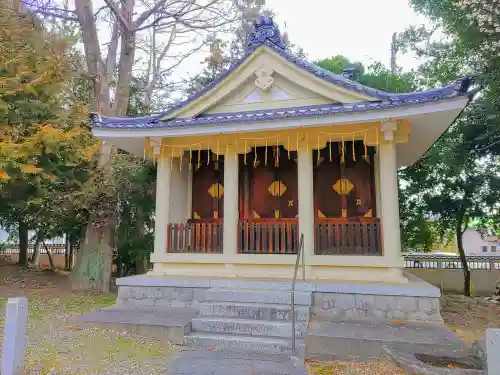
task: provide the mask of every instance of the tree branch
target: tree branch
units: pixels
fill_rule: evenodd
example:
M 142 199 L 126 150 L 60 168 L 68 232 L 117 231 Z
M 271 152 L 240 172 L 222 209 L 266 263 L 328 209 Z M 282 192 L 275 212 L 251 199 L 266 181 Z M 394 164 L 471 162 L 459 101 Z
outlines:
M 132 26 L 125 17 L 115 3 L 111 0 L 104 0 L 107 5 L 117 18 L 119 21 L 122 27 L 126 30 L 132 30 Z
M 133 23 L 132 28 L 135 30 L 137 30 L 151 15 L 156 13 L 165 5 L 166 1 L 167 0 L 159 0 L 152 8 L 143 12 Z

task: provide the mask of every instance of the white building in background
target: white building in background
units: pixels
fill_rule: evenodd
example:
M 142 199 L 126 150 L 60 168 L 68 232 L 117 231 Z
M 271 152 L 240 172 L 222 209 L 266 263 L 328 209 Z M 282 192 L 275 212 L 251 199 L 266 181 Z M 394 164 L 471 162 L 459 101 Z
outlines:
M 485 229 L 468 228 L 463 235 L 463 243 L 464 249 L 467 255 L 500 255 L 500 251 L 499 240 L 497 236 L 492 236 L 488 235 L 488 231 Z

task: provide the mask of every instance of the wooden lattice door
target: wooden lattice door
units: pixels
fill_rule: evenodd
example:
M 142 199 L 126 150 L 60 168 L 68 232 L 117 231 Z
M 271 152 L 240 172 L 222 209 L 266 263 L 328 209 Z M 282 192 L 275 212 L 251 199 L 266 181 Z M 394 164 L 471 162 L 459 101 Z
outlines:
M 218 161 L 212 153 L 209 161 L 207 152 L 202 150 L 201 161 L 198 165 L 197 158 L 193 158 L 193 174 L 192 197 L 192 218 L 205 220 L 221 218 L 223 216 L 224 192 L 223 181 L 224 183 L 224 162 L 221 156 Z
M 375 182 L 373 149 L 369 147 L 366 151 L 361 141 L 354 144 L 354 155 L 353 151 L 353 143 L 345 143 L 343 152 L 341 144 L 334 143 L 319 151 L 314 151 L 314 197 L 316 216 L 320 218 L 334 218 L 375 217 Z

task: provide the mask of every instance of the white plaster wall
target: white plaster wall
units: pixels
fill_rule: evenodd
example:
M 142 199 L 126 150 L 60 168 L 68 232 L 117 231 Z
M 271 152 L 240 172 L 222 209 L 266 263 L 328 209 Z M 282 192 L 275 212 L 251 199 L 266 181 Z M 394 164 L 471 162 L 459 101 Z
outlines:
M 466 254 L 471 255 L 500 255 L 500 250 L 496 242 L 489 242 L 485 240 L 481 239 L 480 235 L 476 229 L 467 229 L 463 235 L 463 243 Z M 482 249 L 483 245 L 487 247 L 487 252 L 483 252 Z M 490 248 L 494 247 L 496 251 L 492 252 Z
M 171 174 L 170 201 L 170 215 L 169 219 L 171 223 L 184 223 L 188 218 L 188 201 L 190 200 L 189 193 L 192 190 L 188 188 L 189 180 L 189 165 L 187 161 L 183 160 L 182 170 L 179 166 L 180 158 L 174 158 Z

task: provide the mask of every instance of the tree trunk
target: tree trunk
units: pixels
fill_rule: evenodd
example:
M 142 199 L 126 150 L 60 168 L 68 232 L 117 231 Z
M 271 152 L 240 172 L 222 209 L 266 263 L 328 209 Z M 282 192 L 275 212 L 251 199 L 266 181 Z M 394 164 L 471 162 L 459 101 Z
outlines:
M 68 271 L 70 270 L 70 250 L 71 246 L 70 241 L 70 237 L 69 233 L 66 233 L 65 236 L 65 251 L 64 255 L 65 259 L 65 270 Z
M 31 259 L 31 263 L 37 266 L 39 266 L 40 262 L 41 250 L 41 245 L 42 235 L 39 231 L 36 236 L 36 240 L 35 241 L 33 254 Z
M 135 264 L 136 262 L 136 274 L 144 274 L 148 271 L 148 267 L 149 265 L 147 259 L 141 258 L 143 257 L 138 256 L 136 259 Z
M 102 227 L 96 227 L 90 221 L 87 225 L 84 242 L 81 246 L 80 253 L 77 258 L 75 266 L 71 273 L 71 282 L 73 290 L 84 290 L 93 291 L 99 293 L 107 293 L 110 291 L 111 269 L 113 250 L 112 246 L 113 228 L 110 224 L 105 225 Z
M 68 271 L 71 271 L 73 267 L 74 263 L 74 240 L 72 235 L 70 233 L 69 235 L 69 254 L 68 267 Z
M 463 246 L 463 239 L 462 220 L 457 220 L 456 229 L 456 238 L 463 271 L 464 275 L 464 296 L 471 296 L 471 279 L 470 272 L 465 253 Z
M 27 224 L 23 220 L 19 220 L 18 224 L 19 244 L 19 255 L 18 264 L 24 266 L 28 266 L 28 245 L 29 229 Z
M 55 271 L 56 269 L 54 263 L 52 254 L 51 250 L 47 247 L 44 241 L 42 239 L 42 243 L 46 251 L 49 262 L 50 268 L 51 266 L 52 271 Z

